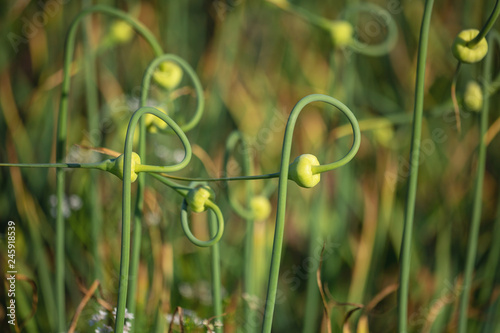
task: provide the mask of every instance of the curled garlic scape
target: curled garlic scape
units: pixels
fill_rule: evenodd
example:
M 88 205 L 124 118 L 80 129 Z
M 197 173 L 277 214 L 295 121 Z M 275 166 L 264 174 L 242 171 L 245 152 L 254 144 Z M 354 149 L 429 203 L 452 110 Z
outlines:
M 209 186 L 203 185 L 199 185 L 189 190 L 183 201 L 181 209 L 181 226 L 187 238 L 194 244 L 201 247 L 207 247 L 215 245 L 222 237 L 224 230 L 224 221 L 222 213 L 220 209 L 212 200 L 215 196 L 213 191 Z M 206 241 L 198 239 L 191 231 L 188 220 L 188 207 L 194 212 L 200 213 L 208 209 L 210 212 L 216 219 L 217 230 L 211 239 Z

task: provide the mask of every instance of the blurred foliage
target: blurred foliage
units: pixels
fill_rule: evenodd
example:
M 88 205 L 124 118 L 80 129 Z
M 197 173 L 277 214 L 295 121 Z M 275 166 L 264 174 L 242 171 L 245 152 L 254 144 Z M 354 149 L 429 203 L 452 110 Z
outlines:
M 352 307 L 338 304 L 351 301 L 365 305 L 348 320 L 354 332 L 361 313 L 371 332 L 396 331 L 396 293 L 388 293 L 371 308 L 367 305 L 396 283 L 406 187 L 418 39 L 423 1 L 368 1 L 387 9 L 398 25 L 399 37 L 391 53 L 378 57 L 361 56 L 347 49 L 334 49 L 330 35 L 300 18 L 265 1 L 225 0 L 154 1 L 98 1 L 127 11 L 152 30 L 166 50 L 185 59 L 200 75 L 208 103 L 201 123 L 187 137 L 202 151 L 180 175 L 194 177 L 221 176 L 225 139 L 235 128 L 245 133 L 256 174 L 278 172 L 286 118 L 296 101 L 310 93 L 325 93 L 342 101 L 356 114 L 363 131 L 362 145 L 356 158 L 344 168 L 323 175 L 321 184 L 311 190 L 290 186 L 279 301 L 276 308 L 273 332 L 295 332 L 303 326 L 309 262 L 320 257 L 308 254 L 310 225 L 318 222 L 320 231 L 316 247 L 330 249 L 323 257 L 321 279 L 329 293 L 333 330 L 341 333 L 344 317 Z M 411 331 L 453 332 L 470 222 L 478 131 L 478 115 L 461 108 L 462 134 L 457 133 L 449 89 L 456 65 L 449 46 L 462 28 L 480 27 L 495 1 L 438 1 L 433 14 L 426 77 L 425 114 L 413 250 L 409 306 Z M 0 162 L 45 163 L 55 159 L 55 125 L 59 101 L 64 40 L 69 24 L 79 11 L 97 1 L 30 1 L 0 2 L 2 42 L 0 57 Z M 88 37 L 78 39 L 71 86 L 68 157 L 70 161 L 96 161 L 105 157 L 82 147 L 93 143 L 122 152 L 126 127 L 132 111 L 136 110 L 143 72 L 154 53 L 137 35 L 126 41 L 109 38 L 114 21 L 103 15 L 95 15 L 79 30 Z M 211 318 L 209 249 L 196 248 L 183 236 L 179 223 L 181 197 L 150 178 L 144 214 L 141 261 L 138 273 L 138 304 L 133 323 L 137 332 L 168 331 L 167 317 L 178 306 L 191 310 L 200 318 Z M 53 263 L 55 169 L 0 168 L 1 266 L 5 266 L 5 222 L 16 221 L 16 264 L 19 271 L 37 284 L 39 301 L 34 318 L 27 322 L 26 332 L 48 332 L 53 325 Z M 97 273 L 89 248 L 93 240 L 89 230 L 89 171 L 70 170 L 67 177 L 66 290 L 68 324 L 83 296 L 82 291 L 98 277 L 103 288 L 96 296 L 114 306 L 118 287 L 121 204 L 121 180 L 107 174 L 99 174 L 98 183 L 103 218 L 98 247 L 103 268 Z M 234 332 L 242 323 L 244 302 L 263 310 L 274 224 L 274 212 L 267 221 L 255 223 L 255 275 L 258 299 L 250 299 L 242 294 L 244 220 L 229 210 L 223 183 L 213 184 L 226 220 L 226 230 L 221 245 L 225 332 Z M 500 288 L 498 267 L 487 266 L 495 240 L 494 225 L 499 205 L 500 141 L 497 135 L 489 142 L 481 228 L 474 284 L 469 313 L 471 332 L 477 332 L 489 321 L 498 324 L 498 318 L 487 317 L 498 298 Z M 343 156 L 351 143 L 347 120 L 314 104 L 299 118 L 291 157 L 313 152 L 323 163 Z M 99 132 L 88 133 L 86 113 L 84 47 L 88 47 L 96 66 L 95 80 L 90 86 L 98 92 Z M 176 121 L 188 120 L 196 102 L 188 93 L 174 99 L 158 84 L 151 89 L 152 104 L 164 105 Z M 148 134 L 148 162 L 166 165 L 178 159 L 180 143 L 170 135 Z M 347 6 L 359 1 L 300 1 L 292 3 L 329 20 L 339 17 Z M 23 281 L 18 281 L 18 319 L 23 320 L 31 311 L 32 289 Z M 370 42 L 368 26 L 375 25 L 383 39 L 384 29 L 379 19 L 360 15 L 354 29 L 360 38 Z M 462 67 L 457 89 L 459 101 L 469 80 L 481 81 L 481 64 Z M 94 297 L 83 311 L 77 329 L 83 332 L 94 330 L 87 323 L 101 307 Z M 194 233 L 207 236 L 206 215 L 201 213 L 192 221 Z M 490 125 L 499 121 L 498 94 L 492 96 Z M 5 314 L 7 297 L 0 298 L 2 330 L 8 331 Z M 243 184 L 233 183 L 234 193 L 243 201 Z M 275 180 L 252 182 L 256 191 Z M 315 326 L 325 325 L 320 306 Z M 71 198 L 81 199 L 81 207 L 71 207 Z M 500 67 L 499 56 L 495 57 L 495 77 Z M 187 87 L 191 82 L 183 77 L 179 87 Z M 492 285 L 483 284 L 487 276 L 493 276 Z M 238 155 L 233 162 L 238 175 Z

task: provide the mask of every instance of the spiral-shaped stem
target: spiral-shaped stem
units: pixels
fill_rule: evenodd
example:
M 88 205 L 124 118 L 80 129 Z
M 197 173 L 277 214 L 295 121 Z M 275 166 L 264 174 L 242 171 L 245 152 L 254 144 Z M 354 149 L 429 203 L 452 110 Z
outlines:
M 128 126 L 125 143 L 124 151 L 123 174 L 124 175 L 123 182 L 122 205 L 122 237 L 120 267 L 120 276 L 117 312 L 115 327 L 115 332 L 120 333 L 123 331 L 126 304 L 129 273 L 130 248 L 131 198 L 131 177 L 127 176 L 132 173 L 132 145 L 134 133 L 139 120 L 142 116 L 148 113 L 158 117 L 164 121 L 170 126 L 180 139 L 185 151 L 184 159 L 180 162 L 171 166 L 160 166 L 138 165 L 135 168 L 135 172 L 167 172 L 178 171 L 187 165 L 191 159 L 192 153 L 190 144 L 185 134 L 180 128 L 169 116 L 157 109 L 152 107 L 140 107 L 132 116 Z
M 150 91 L 151 79 L 156 68 L 164 61 L 172 61 L 178 64 L 188 75 L 191 79 L 195 89 L 197 104 L 196 109 L 192 118 L 188 123 L 179 126 L 185 133 L 196 126 L 201 118 L 204 108 L 204 99 L 203 90 L 199 79 L 195 72 L 189 64 L 181 58 L 172 54 L 165 54 L 157 57 L 149 64 L 144 74 L 142 82 L 140 103 L 141 107 L 147 105 L 148 95 Z M 136 272 L 139 264 L 141 236 L 141 220 L 144 197 L 145 179 L 143 174 L 139 175 L 136 202 L 133 245 L 132 258 L 132 272 Z M 139 119 L 139 145 L 138 152 L 145 160 L 146 150 L 146 127 L 145 118 Z M 135 312 L 135 293 L 137 280 L 133 277 L 130 284 L 129 307 L 131 312 Z M 163 132 L 173 133 L 172 129 L 168 129 Z
M 143 25 L 124 12 L 104 5 L 96 5 L 88 8 L 80 12 L 73 21 L 66 37 L 63 70 L 63 78 L 57 128 L 56 155 L 56 161 L 59 163 L 64 163 L 66 154 L 67 126 L 68 114 L 68 105 L 70 82 L 70 69 L 75 47 L 77 29 L 85 16 L 98 12 L 106 14 L 123 20 L 130 24 L 138 33 L 142 35 L 151 46 L 156 54 L 159 55 L 163 53 L 162 49 L 151 32 Z M 56 243 L 55 247 L 56 259 L 56 296 L 58 327 L 58 331 L 66 331 L 65 316 L 64 267 L 64 222 L 63 211 L 64 181 L 64 170 L 58 169 L 56 172 L 56 194 L 58 198 L 56 209 Z
M 148 66 L 145 72 L 142 83 L 141 94 L 141 106 L 146 106 L 148 95 L 150 90 L 151 80 L 155 70 L 162 62 L 168 61 L 172 61 L 178 64 L 189 76 L 194 86 L 197 104 L 194 114 L 190 121 L 180 126 L 183 131 L 187 132 L 195 127 L 199 122 L 203 113 L 205 103 L 203 89 L 199 79 L 192 67 L 183 59 L 173 54 L 165 54 L 155 58 Z
M 218 206 L 214 204 L 211 200 L 208 200 L 205 205 L 209 210 L 215 214 L 217 222 L 217 230 L 210 240 L 205 241 L 201 240 L 194 236 L 190 229 L 188 219 L 188 210 L 187 212 L 188 205 L 186 199 L 184 199 L 182 204 L 181 211 L 181 225 L 184 232 L 187 238 L 194 244 L 200 247 L 209 247 L 215 245 L 221 238 L 223 234 L 224 230 L 224 220 L 221 212 Z
M 283 144 L 279 181 L 277 214 L 271 264 L 262 332 L 267 333 L 271 332 L 274 311 L 276 300 L 283 239 L 285 218 L 287 186 L 289 171 L 289 166 L 294 127 L 298 117 L 303 108 L 308 104 L 314 102 L 324 102 L 336 107 L 347 116 L 353 130 L 353 143 L 349 152 L 342 158 L 338 161 L 325 165 L 316 166 L 313 172 L 317 173 L 329 171 L 339 167 L 350 161 L 355 155 L 359 148 L 361 135 L 358 123 L 354 115 L 349 108 L 339 101 L 329 96 L 317 94 L 313 94 L 303 98 L 296 104 L 291 113 L 287 122 Z

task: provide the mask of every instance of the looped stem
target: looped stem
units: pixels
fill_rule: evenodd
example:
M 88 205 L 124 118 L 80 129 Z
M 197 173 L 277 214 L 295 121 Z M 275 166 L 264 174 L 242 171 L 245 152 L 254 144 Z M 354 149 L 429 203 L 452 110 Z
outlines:
M 125 142 L 124 153 L 123 174 L 127 175 L 131 174 L 132 168 L 132 150 L 133 138 L 135 130 L 140 118 L 147 113 L 152 114 L 160 118 L 168 124 L 180 138 L 185 150 L 185 158 L 179 163 L 172 166 L 153 166 L 145 165 L 137 166 L 135 172 L 167 172 L 180 170 L 188 164 L 192 155 L 191 146 L 185 134 L 175 122 L 166 114 L 152 107 L 140 107 L 132 116 L 127 131 Z M 130 253 L 131 194 L 131 177 L 124 177 L 123 182 L 122 205 L 122 229 L 119 290 L 116 321 L 115 326 L 115 332 L 122 332 L 124 325 L 128 283 L 129 277 Z
M 287 187 L 292 141 L 295 124 L 300 113 L 305 106 L 310 103 L 319 101 L 324 102 L 336 107 L 348 117 L 353 129 L 353 144 L 351 150 L 340 160 L 336 162 L 322 166 L 317 166 L 316 172 L 322 172 L 334 169 L 345 164 L 352 159 L 358 150 L 360 145 L 360 132 L 357 120 L 349 108 L 335 98 L 329 96 L 318 94 L 314 94 L 305 97 L 298 102 L 293 109 L 289 117 L 286 127 L 282 151 L 282 155 L 279 182 L 277 214 L 270 273 L 266 302 L 262 332 L 267 333 L 271 332 L 274 309 L 276 301 L 279 273 L 284 232 Z
M 70 84 L 70 67 L 74 52 L 77 28 L 84 17 L 90 14 L 98 12 L 110 15 L 123 20 L 129 24 L 140 34 L 141 34 L 154 50 L 155 54 L 160 55 L 163 53 L 162 48 L 153 35 L 146 27 L 124 12 L 104 5 L 97 5 L 88 8 L 80 12 L 73 21 L 66 36 L 64 56 L 62 88 L 57 127 L 56 160 L 59 163 L 64 163 L 66 154 L 68 109 L 68 103 Z M 58 322 L 57 331 L 66 331 L 65 316 L 64 268 L 64 221 L 62 204 L 65 184 L 64 170 L 58 169 L 56 172 L 56 194 L 59 199 L 56 208 L 56 243 L 55 247 L 56 259 L 56 294 L 57 314 Z M 120 333 L 123 329 L 123 322 L 121 326 L 116 332 Z
M 188 205 L 186 199 L 184 199 L 182 204 L 181 211 L 181 225 L 184 232 L 187 238 L 194 244 L 200 247 L 209 247 L 215 245 L 221 238 L 223 234 L 224 230 L 224 221 L 223 216 L 218 206 L 209 200 L 205 204 L 208 209 L 215 213 L 217 222 L 217 231 L 213 237 L 209 240 L 203 241 L 195 237 L 191 231 L 189 226 L 188 219 L 188 210 L 187 212 Z
M 180 127 L 185 133 L 195 127 L 199 122 L 203 113 L 205 101 L 204 100 L 203 88 L 197 75 L 191 66 L 183 59 L 173 54 L 164 54 L 156 58 L 150 63 L 145 72 L 143 79 L 141 93 L 141 105 L 144 106 L 146 105 L 152 77 L 156 68 L 164 61 L 173 61 L 180 65 L 192 80 L 196 92 L 197 106 L 194 115 L 190 121 Z M 165 132 L 172 132 L 168 128 Z
M 135 116 L 138 121 L 138 118 L 147 113 L 153 114 L 161 119 L 167 123 L 173 130 L 178 136 L 183 146 L 185 151 L 185 155 L 183 160 L 177 164 L 169 166 L 155 166 L 143 164 L 137 165 L 135 168 L 135 172 L 152 172 L 156 173 L 171 172 L 180 170 L 184 168 L 189 162 L 192 156 L 192 151 L 191 146 L 185 134 L 179 126 L 167 115 L 163 112 L 153 107 L 142 107 L 136 111 L 132 117 L 127 132 L 127 139 L 130 134 L 130 132 L 135 130 L 136 121 L 134 124 L 132 122 Z M 127 174 L 125 170 L 126 161 L 125 159 L 124 168 L 124 174 Z M 133 129 L 131 126 L 133 125 Z

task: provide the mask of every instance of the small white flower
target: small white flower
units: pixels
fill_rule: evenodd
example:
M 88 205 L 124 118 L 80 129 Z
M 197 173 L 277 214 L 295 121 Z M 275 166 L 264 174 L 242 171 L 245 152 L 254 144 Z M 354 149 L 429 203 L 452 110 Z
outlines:
M 94 326 L 95 324 L 105 320 L 107 316 L 107 312 L 101 309 L 98 313 L 94 314 L 89 322 L 90 326 Z

